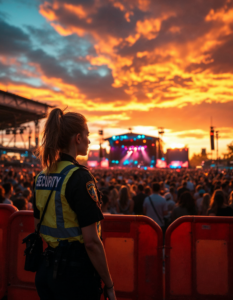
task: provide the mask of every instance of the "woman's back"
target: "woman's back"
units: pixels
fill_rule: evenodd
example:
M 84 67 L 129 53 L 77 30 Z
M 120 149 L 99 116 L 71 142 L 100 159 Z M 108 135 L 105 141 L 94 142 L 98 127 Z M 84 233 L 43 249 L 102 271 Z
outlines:
M 121 207 L 120 200 L 118 200 L 119 213 L 124 214 L 131 214 L 130 207 L 131 205 L 131 201 L 133 200 L 128 200 L 128 204 L 127 202 L 126 206 L 123 207 L 122 205 Z

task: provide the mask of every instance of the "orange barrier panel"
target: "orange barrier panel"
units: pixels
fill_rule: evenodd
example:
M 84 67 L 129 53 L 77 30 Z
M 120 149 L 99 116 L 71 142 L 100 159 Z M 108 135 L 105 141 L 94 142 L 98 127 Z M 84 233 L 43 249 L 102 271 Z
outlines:
M 192 300 L 196 299 L 205 300 L 219 299 L 224 300 L 233 299 L 233 287 L 232 283 L 233 275 L 233 217 L 210 217 L 186 216 L 178 219 L 170 225 L 166 232 L 165 243 L 165 272 L 166 300 L 173 300 L 177 299 L 188 300 Z
M 29 272 L 24 270 L 24 265 L 25 261 L 24 256 L 25 244 L 22 243 L 23 238 L 34 231 L 34 223 L 33 212 L 29 211 L 21 211 L 12 215 L 9 222 L 9 258 L 8 265 L 9 273 L 8 280 L 9 284 L 8 289 L 8 300 L 17 300 L 28 299 L 39 300 L 39 296 L 37 294 L 34 282 L 35 282 L 35 273 Z
M 0 299 L 1 299 L 5 296 L 7 289 L 7 263 L 8 259 L 7 254 L 7 236 L 8 222 L 11 215 L 17 210 L 14 206 L 6 204 L 0 204 Z
M 117 298 L 119 300 L 131 300 L 135 299 L 140 300 L 155 299 L 159 300 L 163 299 L 162 266 L 162 257 L 163 237 L 161 228 L 150 218 L 143 216 L 128 216 L 106 215 L 104 220 L 102 222 L 102 236 L 110 271 L 114 282 Z
M 118 300 L 129 300 L 133 299 L 142 300 L 153 299 L 162 300 L 162 293 L 163 289 L 162 282 L 162 245 L 163 241 L 161 228 L 150 218 L 141 216 L 114 216 L 108 215 L 102 223 L 102 234 L 110 270 L 112 275 L 117 293 Z M 33 212 L 21 211 L 13 215 L 10 219 L 9 242 L 10 256 L 9 265 L 9 275 L 8 300 L 19 300 L 27 298 L 35 300 L 39 299 L 34 285 L 35 273 L 24 271 L 24 259 L 23 254 L 26 245 L 21 243 L 23 238 L 33 231 L 34 226 L 33 221 Z

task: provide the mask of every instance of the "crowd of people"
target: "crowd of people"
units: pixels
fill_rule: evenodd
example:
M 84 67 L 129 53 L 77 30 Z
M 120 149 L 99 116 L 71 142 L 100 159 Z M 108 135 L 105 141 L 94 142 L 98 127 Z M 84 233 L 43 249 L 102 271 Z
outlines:
M 98 182 L 98 187 L 103 195 L 102 199 L 103 203 L 102 208 L 104 214 L 126 214 L 145 215 L 151 218 L 165 231 L 169 224 L 181 216 L 190 215 L 215 216 L 233 216 L 233 170 L 222 171 L 214 169 L 207 170 L 189 170 L 181 169 L 175 170 L 140 170 L 126 169 L 124 170 L 113 170 L 109 171 L 99 170 L 94 170 L 93 172 Z
M 181 216 L 190 215 L 219 216 L 233 216 L 233 170 L 221 171 L 212 169 L 207 171 L 203 170 L 150 170 L 126 169 L 122 170 L 116 169 L 105 170 L 99 169 L 93 169 L 92 172 L 97 181 L 97 185 L 102 195 L 102 210 L 104 214 L 124 214 L 145 215 L 153 219 L 165 231 L 168 225 Z M 0 170 L 0 203 L 13 205 L 19 210 L 32 210 L 33 196 L 33 187 L 35 172 L 24 169 L 20 171 L 11 168 Z

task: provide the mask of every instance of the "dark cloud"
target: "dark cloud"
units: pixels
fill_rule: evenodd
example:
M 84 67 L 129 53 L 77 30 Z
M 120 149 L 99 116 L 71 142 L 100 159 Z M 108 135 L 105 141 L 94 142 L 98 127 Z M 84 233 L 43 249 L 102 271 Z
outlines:
M 214 74 L 231 73 L 233 72 L 233 61 L 232 57 L 233 53 L 233 33 L 223 37 L 222 38 L 219 42 L 221 42 L 221 45 L 216 45 L 215 49 L 211 52 L 207 52 L 204 54 L 209 55 L 209 57 L 208 62 L 204 63 L 203 62 L 199 64 L 192 64 L 186 68 L 187 73 L 188 72 L 192 72 L 198 70 L 202 72 L 206 70 L 211 70 Z
M 72 81 L 79 89 L 83 94 L 87 95 L 87 97 L 95 102 L 105 103 L 108 103 L 114 101 L 119 101 L 124 102 L 131 99 L 124 91 L 125 87 L 117 88 L 112 88 L 113 78 L 111 74 L 104 76 L 100 76 L 99 74 L 95 74 L 91 73 L 86 75 L 77 70 L 72 73 L 74 79 Z
M 11 25 L 6 22 L 1 18 L 0 19 L 0 42 L 1 40 L 0 47 L 0 53 L 8 56 L 21 54 L 27 52 L 29 47 L 30 47 L 30 39 L 28 35 L 22 30 L 21 29 Z
M 35 63 L 39 64 L 44 74 L 48 77 L 62 78 L 65 81 L 70 81 L 71 78 L 66 69 L 60 65 L 57 59 L 50 55 L 49 55 L 41 49 L 36 49 L 38 50 L 33 50 L 28 53 L 27 58 Z

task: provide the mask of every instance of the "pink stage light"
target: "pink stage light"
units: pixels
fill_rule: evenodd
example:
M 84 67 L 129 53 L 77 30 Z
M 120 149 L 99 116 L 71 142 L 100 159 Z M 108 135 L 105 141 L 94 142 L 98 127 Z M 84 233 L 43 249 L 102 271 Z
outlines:
M 102 162 L 101 160 L 100 166 L 106 168 L 110 167 L 109 166 L 109 161 L 107 160 L 103 160 Z
M 160 160 L 162 159 L 157 159 L 156 164 L 156 168 L 166 168 L 167 166 L 167 165 L 166 161 Z
M 144 150 L 144 147 L 141 147 L 141 150 Z
M 87 161 L 88 168 L 89 167 L 97 167 L 98 165 L 98 161 Z
M 134 151 L 137 151 L 137 147 L 134 147 Z

